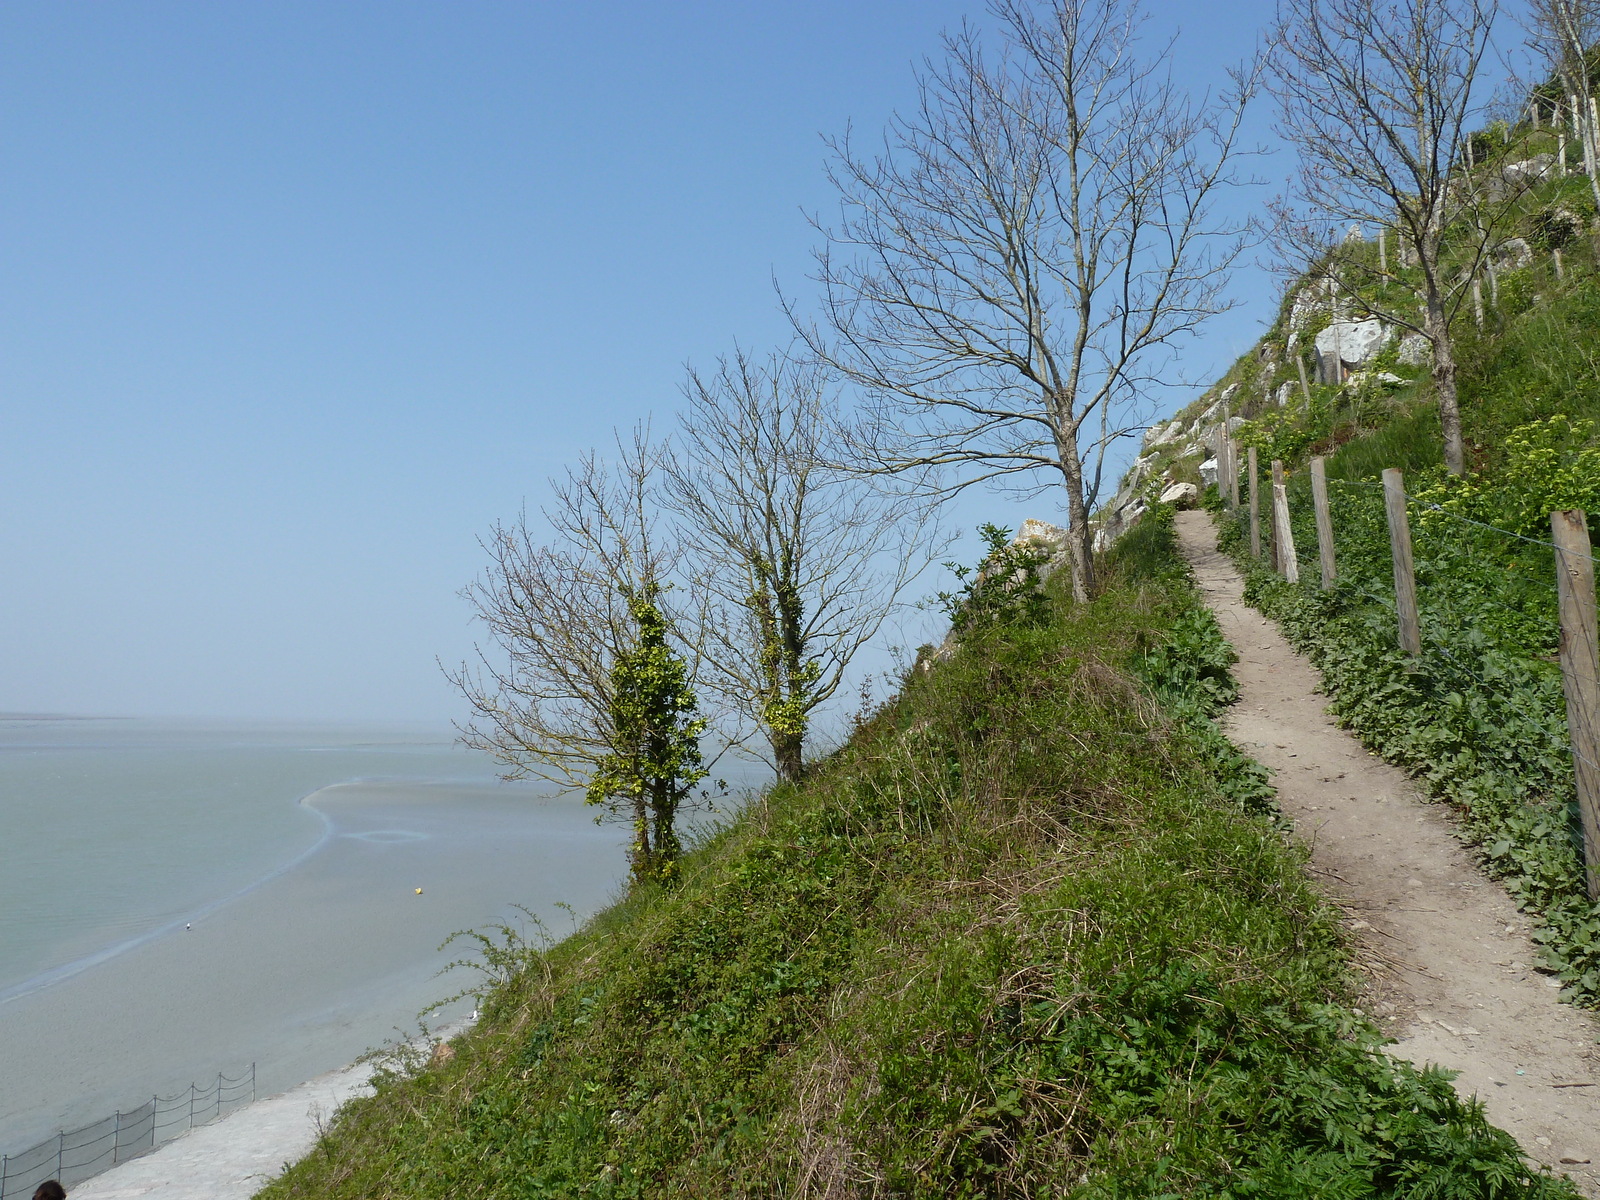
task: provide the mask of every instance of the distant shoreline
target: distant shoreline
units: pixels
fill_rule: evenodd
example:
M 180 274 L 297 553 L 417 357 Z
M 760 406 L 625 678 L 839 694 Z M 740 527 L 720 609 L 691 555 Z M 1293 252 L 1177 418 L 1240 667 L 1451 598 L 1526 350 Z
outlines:
M 123 716 L 88 714 L 38 713 L 14 713 L 0 712 L 0 721 L 84 721 L 131 720 L 135 718 Z

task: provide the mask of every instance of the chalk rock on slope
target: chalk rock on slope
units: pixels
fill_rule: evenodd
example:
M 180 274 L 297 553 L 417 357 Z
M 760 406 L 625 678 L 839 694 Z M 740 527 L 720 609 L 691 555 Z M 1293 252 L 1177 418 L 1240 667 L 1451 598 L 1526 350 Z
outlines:
M 1399 363 L 1410 366 L 1431 366 L 1432 354 L 1431 344 L 1422 333 L 1411 333 L 1402 340 L 1399 346 L 1397 355 Z
M 1555 155 L 1548 153 L 1540 153 L 1528 159 L 1505 164 L 1501 170 L 1502 177 L 1506 182 L 1517 185 L 1526 185 L 1539 182 L 1554 176 L 1556 167 Z
M 1013 545 L 1031 541 L 1041 542 L 1053 550 L 1061 549 L 1067 545 L 1068 530 L 1055 525 L 1031 518 L 1024 521 L 1013 540 Z
M 1166 488 L 1160 495 L 1160 502 L 1170 504 L 1176 504 L 1182 507 L 1191 505 L 1197 501 L 1199 496 L 1199 490 L 1197 486 L 1188 482 L 1177 482 Z
M 1391 332 L 1382 321 L 1374 319 L 1357 322 L 1335 322 L 1317 334 L 1314 345 L 1319 356 L 1337 355 L 1346 366 L 1352 368 L 1364 366 L 1377 356 L 1389 339 Z

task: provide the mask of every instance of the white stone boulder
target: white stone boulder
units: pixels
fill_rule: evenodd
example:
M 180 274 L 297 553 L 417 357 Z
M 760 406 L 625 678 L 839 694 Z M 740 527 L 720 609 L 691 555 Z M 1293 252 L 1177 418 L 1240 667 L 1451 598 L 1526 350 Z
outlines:
M 1068 534 L 1067 530 L 1049 523 L 1030 518 L 1024 521 L 1013 540 L 1014 545 L 1030 541 L 1043 543 L 1052 549 L 1058 549 L 1066 545 Z
M 1295 384 L 1291 381 L 1285 381 L 1277 390 L 1275 397 L 1276 405 L 1281 408 L 1286 406 L 1288 401 L 1294 390 Z
M 1346 382 L 1349 386 L 1358 388 L 1369 387 L 1394 388 L 1406 385 L 1407 381 L 1398 376 L 1386 371 L 1373 371 L 1369 370 L 1353 373 L 1347 378 Z
M 1495 269 L 1504 271 L 1521 269 L 1529 265 L 1533 257 L 1533 252 L 1528 242 L 1520 236 L 1504 240 L 1494 247 L 1491 256 Z
M 1501 176 L 1508 183 L 1520 186 L 1525 186 L 1555 177 L 1556 169 L 1556 157 L 1549 153 L 1541 153 L 1528 159 L 1506 164 L 1501 170 Z
M 1175 504 L 1181 507 L 1189 506 L 1198 501 L 1200 489 L 1194 484 L 1187 482 L 1178 482 L 1170 485 L 1162 492 L 1159 498 L 1162 504 Z
M 1175 420 L 1169 424 L 1153 426 L 1146 433 L 1144 441 L 1145 449 L 1153 449 L 1173 442 L 1183 433 L 1184 425 L 1182 421 Z
M 1218 472 L 1218 461 L 1213 457 L 1201 463 L 1199 467 L 1199 472 L 1205 485 L 1210 486 L 1217 482 Z
M 1392 331 L 1380 319 L 1371 319 L 1357 322 L 1335 322 L 1317 334 L 1314 345 L 1320 359 L 1335 354 L 1346 368 L 1358 368 L 1372 361 L 1389 341 Z
M 1402 339 L 1399 345 L 1397 355 L 1398 362 L 1404 365 L 1421 367 L 1432 365 L 1432 349 L 1429 340 L 1421 333 L 1413 332 Z

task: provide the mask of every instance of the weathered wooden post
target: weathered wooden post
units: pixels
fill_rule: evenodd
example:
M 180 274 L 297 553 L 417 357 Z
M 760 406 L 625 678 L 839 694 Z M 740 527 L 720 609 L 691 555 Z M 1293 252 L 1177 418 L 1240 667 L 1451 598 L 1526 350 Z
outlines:
M 1402 471 L 1390 467 L 1382 473 L 1387 518 L 1390 534 L 1394 576 L 1399 639 L 1402 650 L 1412 657 L 1421 657 L 1420 626 L 1416 599 L 1413 554 Z
M 1335 552 L 1325 473 L 1325 459 L 1319 455 L 1310 459 L 1311 482 L 1314 505 L 1321 575 L 1321 586 L 1323 590 L 1332 590 L 1336 581 Z
M 1251 445 L 1247 450 L 1247 463 L 1250 485 L 1249 521 L 1250 525 L 1250 546 L 1252 557 L 1259 559 L 1261 555 L 1261 540 L 1259 495 L 1260 489 L 1257 448 Z
M 1224 403 L 1221 408 L 1221 422 L 1216 436 L 1215 459 L 1217 466 L 1217 483 L 1219 498 L 1225 499 L 1227 495 L 1226 483 L 1228 467 L 1228 423 L 1229 407 Z
M 1292 535 L 1283 466 L 1282 461 L 1274 460 L 1272 464 L 1273 540 L 1278 570 L 1289 583 L 1298 583 L 1298 563 Z
M 1597 633 L 1594 566 L 1585 513 L 1580 510 L 1560 510 L 1550 516 L 1556 555 L 1560 625 L 1560 658 L 1583 836 L 1588 896 L 1592 900 L 1600 900 L 1600 735 L 1600 637 Z
M 1300 354 L 1296 353 L 1295 358 L 1300 382 L 1304 398 L 1309 409 L 1312 399 L 1303 358 Z
M 1378 228 L 1378 248 L 1380 263 L 1380 274 L 1388 275 L 1386 239 L 1386 228 L 1382 224 Z

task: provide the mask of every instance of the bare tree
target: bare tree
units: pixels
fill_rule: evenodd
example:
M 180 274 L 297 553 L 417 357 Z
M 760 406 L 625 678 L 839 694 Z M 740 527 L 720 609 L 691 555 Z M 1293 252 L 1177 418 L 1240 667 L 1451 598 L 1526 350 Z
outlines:
M 1056 481 L 1065 486 L 1075 595 L 1087 598 L 1094 582 L 1088 515 L 1098 496 L 1106 451 L 1149 416 L 1139 410 L 1172 362 L 1174 348 L 1208 317 L 1227 308 L 1226 273 L 1245 245 L 1212 211 L 1217 191 L 1232 181 L 1239 120 L 1254 81 L 1235 72 L 1236 91 L 1216 102 L 1194 103 L 1166 77 L 1167 53 L 1140 58 L 1138 0 L 1056 0 L 1039 12 L 1024 0 L 995 0 L 1004 48 L 991 57 L 970 28 L 946 37 L 944 60 L 920 71 L 917 109 L 889 125 L 881 152 L 865 157 L 846 138 L 834 141 L 831 178 L 842 197 L 837 224 L 815 223 L 824 240 L 816 258 L 823 291 L 821 330 L 790 314 L 819 358 L 867 391 L 872 421 L 856 450 L 866 469 L 882 472 L 948 468 L 947 492 L 988 480 L 1038 492 Z
M 1432 379 L 1438 397 L 1447 470 L 1458 475 L 1465 469 L 1452 328 L 1515 202 L 1514 182 L 1488 163 L 1472 169 L 1469 141 L 1480 107 L 1478 72 L 1488 51 L 1496 0 L 1282 0 L 1272 40 L 1270 87 L 1280 103 L 1279 132 L 1300 156 L 1291 199 L 1278 207 L 1284 250 L 1304 263 L 1334 259 L 1328 275 L 1351 291 L 1364 308 L 1392 324 L 1424 334 L 1432 350 Z M 1415 270 L 1388 275 L 1374 262 L 1332 250 L 1351 223 L 1396 229 L 1414 256 Z
M 662 541 L 649 504 L 658 454 L 638 432 L 610 464 L 590 453 L 552 485 L 555 500 L 544 512 L 551 538 L 543 543 L 525 515 L 512 524 L 497 526 L 484 546 L 491 560 L 483 575 L 463 592 L 489 630 L 490 650 L 479 648 L 478 661 L 448 673 L 472 707 L 470 720 L 459 727 L 465 745 L 488 752 L 506 766 L 507 779 L 534 778 L 584 790 L 587 802 L 603 805 L 631 824 L 630 862 L 635 881 L 670 874 L 678 843 L 672 820 L 690 790 L 705 774 L 697 740 L 704 726 L 691 685 L 693 650 L 672 644 L 678 622 L 664 611 L 665 580 L 675 552 Z
M 692 552 L 694 585 L 714 603 L 702 642 L 703 679 L 763 735 L 779 778 L 797 781 L 803 772 L 806 738 L 813 713 L 835 695 L 851 659 L 876 634 L 905 586 L 940 549 L 929 527 L 928 509 L 904 489 L 893 490 L 880 481 L 841 472 L 826 465 L 838 396 L 819 368 L 777 352 L 759 361 L 738 349 L 708 374 L 689 370 L 676 454 L 666 467 L 664 496 L 680 516 Z
M 1586 172 L 1596 205 L 1600 208 L 1600 130 L 1597 125 L 1596 97 L 1589 66 L 1589 49 L 1600 41 L 1600 6 L 1593 0 L 1528 0 L 1524 21 L 1531 47 L 1539 54 L 1552 77 L 1560 82 L 1563 93 L 1552 107 L 1552 116 L 1558 118 L 1564 107 L 1580 139 Z

